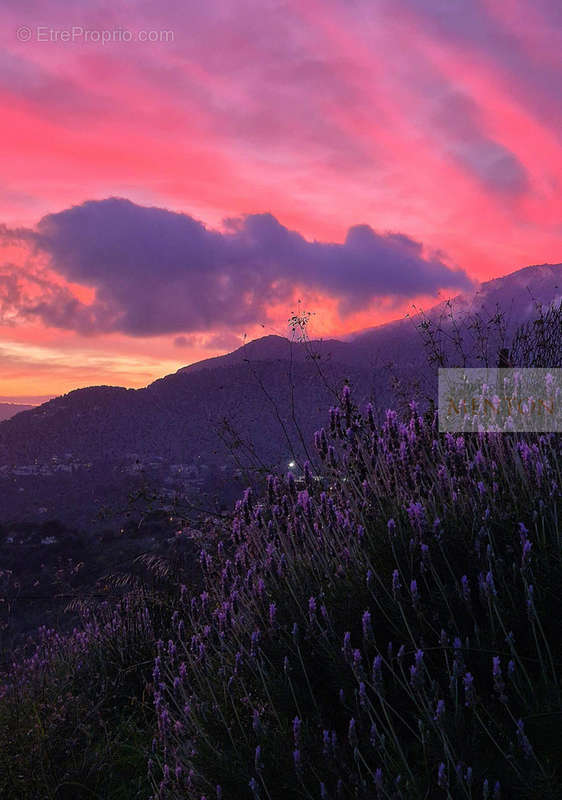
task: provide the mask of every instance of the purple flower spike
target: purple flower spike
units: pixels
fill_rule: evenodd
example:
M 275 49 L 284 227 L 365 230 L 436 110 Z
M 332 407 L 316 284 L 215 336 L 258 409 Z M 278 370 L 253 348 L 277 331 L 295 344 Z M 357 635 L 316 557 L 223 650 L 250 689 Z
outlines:
M 375 656 L 373 663 L 372 675 L 373 683 L 376 689 L 379 690 L 382 688 L 382 658 L 379 653 L 379 655 Z
M 354 718 L 350 720 L 348 731 L 348 739 L 351 747 L 356 748 L 358 745 L 358 738 L 356 728 L 356 722 Z
M 370 641 L 372 637 L 372 624 L 370 611 L 366 610 L 363 614 L 362 619 L 362 626 L 363 636 L 366 641 Z
M 530 758 L 533 754 L 533 750 L 528 738 L 525 733 L 524 728 L 524 723 L 520 718 L 517 723 L 517 736 L 518 742 L 525 757 Z
M 464 675 L 463 681 L 465 692 L 465 707 L 472 707 L 475 702 L 475 697 L 474 680 L 472 675 L 469 671 Z
M 275 603 L 271 603 L 269 607 L 269 618 L 270 626 L 273 627 L 275 626 L 276 618 L 276 605 Z
M 301 766 L 301 753 L 299 749 L 298 748 L 293 751 L 293 759 L 295 768 L 298 772 Z
M 314 597 L 310 597 L 308 604 L 309 620 L 312 624 L 316 619 L 316 614 L 317 608 L 316 601 Z
M 493 663 L 492 670 L 493 668 L 494 687 L 499 696 L 500 702 L 507 702 L 507 697 L 505 694 L 505 685 L 502 674 L 501 665 L 501 658 L 498 656 L 492 658 Z
M 344 634 L 344 638 L 342 650 L 344 657 L 348 662 L 351 661 L 352 650 L 351 645 L 351 635 L 349 631 Z
M 297 715 L 293 721 L 293 732 L 295 747 L 298 747 L 300 744 L 300 740 L 301 728 L 302 724 L 300 719 Z
M 360 705 L 364 708 L 367 704 L 367 697 L 365 684 L 364 682 L 360 682 L 359 689 L 359 699 Z

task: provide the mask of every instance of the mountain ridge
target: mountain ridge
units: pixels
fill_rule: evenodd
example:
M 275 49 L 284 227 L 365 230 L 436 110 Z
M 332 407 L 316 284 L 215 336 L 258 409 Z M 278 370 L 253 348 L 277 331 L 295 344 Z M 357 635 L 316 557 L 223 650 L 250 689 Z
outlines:
M 326 423 L 327 408 L 338 403 L 338 393 L 345 381 L 351 386 L 355 400 L 362 406 L 372 400 L 380 412 L 396 401 L 396 376 L 405 397 L 420 377 L 434 383 L 420 335 L 411 319 L 404 319 L 364 332 L 350 343 L 337 340 L 295 342 L 273 335 L 254 340 L 227 354 L 179 369 L 140 389 L 106 386 L 80 388 L 0 422 L 0 490 L 4 498 L 0 519 L 38 512 L 47 503 L 41 499 L 42 475 L 66 474 L 63 490 L 53 478 L 49 507 L 68 506 L 71 523 L 73 503 L 82 505 L 81 512 L 101 501 L 117 474 L 122 478 L 151 463 L 164 484 L 174 487 L 174 470 L 195 475 L 193 487 L 212 482 L 210 475 L 230 475 L 245 468 L 274 469 L 309 456 L 306 449 L 315 431 Z M 491 281 L 472 303 L 459 304 L 462 312 L 501 300 L 515 309 L 515 322 L 521 323 L 529 312 L 529 291 L 541 302 L 558 297 L 562 278 L 562 265 L 539 266 Z M 438 304 L 427 313 L 437 323 L 446 306 Z M 84 500 L 84 486 L 98 468 L 98 477 Z

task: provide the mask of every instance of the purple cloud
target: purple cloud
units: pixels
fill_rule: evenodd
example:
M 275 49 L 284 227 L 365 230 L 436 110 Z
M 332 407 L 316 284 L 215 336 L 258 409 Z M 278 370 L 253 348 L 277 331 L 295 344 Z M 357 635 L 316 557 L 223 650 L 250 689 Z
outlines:
M 368 224 L 351 227 L 343 244 L 310 241 L 279 223 L 271 214 L 255 214 L 225 221 L 225 232 L 211 230 L 192 217 L 160 208 L 138 206 L 125 199 L 113 198 L 101 201 L 92 201 L 43 218 L 35 231 L 17 231 L 17 236 L 29 243 L 37 255 L 46 256 L 50 267 L 69 281 L 95 289 L 95 301 L 87 306 L 61 287 L 45 286 L 38 301 L 19 296 L 20 312 L 41 318 L 46 324 L 90 333 L 117 331 L 136 336 L 196 332 L 238 328 L 268 319 L 268 308 L 273 304 L 290 303 L 295 286 L 337 298 L 342 315 L 366 308 L 380 295 L 398 301 L 422 294 L 435 294 L 443 287 L 466 289 L 472 283 L 464 271 L 448 267 L 439 256 L 425 256 L 422 245 L 401 233 L 377 234 Z

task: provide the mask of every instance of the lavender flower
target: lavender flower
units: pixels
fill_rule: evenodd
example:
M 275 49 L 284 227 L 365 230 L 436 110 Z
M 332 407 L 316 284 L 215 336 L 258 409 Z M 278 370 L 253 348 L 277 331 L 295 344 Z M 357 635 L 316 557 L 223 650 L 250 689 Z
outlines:
M 316 601 L 314 597 L 310 597 L 308 602 L 308 606 L 309 620 L 311 624 L 316 620 L 316 616 L 317 608 Z
M 363 637 L 366 642 L 369 642 L 372 638 L 373 633 L 372 628 L 371 613 L 367 610 L 363 613 L 362 620 L 362 625 Z
M 517 728 L 516 732 L 519 745 L 525 757 L 530 758 L 533 754 L 533 750 L 528 738 L 525 733 L 524 728 L 524 723 L 520 718 L 517 723 Z
M 276 614 L 277 610 L 276 605 L 275 603 L 271 603 L 269 606 L 269 617 L 270 627 L 274 627 L 276 623 Z
M 351 661 L 352 652 L 351 643 L 351 635 L 348 630 L 344 635 L 343 645 L 342 650 L 344 657 L 347 662 Z
M 472 675 L 469 671 L 464 675 L 463 681 L 465 693 L 465 706 L 472 707 L 475 703 L 475 697 L 474 680 Z
M 415 659 L 414 663 L 410 668 L 410 682 L 413 688 L 421 688 L 424 682 L 423 663 L 423 658 L 424 652 L 420 649 L 418 649 L 415 654 Z
M 348 729 L 348 739 L 350 744 L 352 748 L 356 748 L 358 745 L 358 738 L 356 728 L 356 722 L 353 717 L 350 721 Z
M 505 685 L 502 674 L 501 665 L 501 660 L 499 656 L 496 656 L 492 658 L 493 664 L 493 671 L 494 687 L 499 696 L 500 701 L 504 703 L 507 702 L 507 697 L 505 694 Z
M 296 770 L 299 771 L 301 767 L 301 753 L 300 751 L 297 747 L 293 752 L 293 757 L 294 765 Z
M 372 680 L 376 690 L 380 691 L 382 687 L 382 658 L 380 654 L 377 654 L 373 660 L 372 675 Z
M 359 687 L 359 700 L 361 707 L 365 708 L 367 704 L 367 696 L 365 684 L 364 682 L 360 682 Z
M 300 740 L 302 723 L 299 717 L 297 715 L 293 720 L 293 734 L 295 746 L 297 748 L 300 744 Z
M 406 508 L 412 527 L 420 530 L 425 520 L 425 511 L 423 505 L 419 502 L 413 502 Z

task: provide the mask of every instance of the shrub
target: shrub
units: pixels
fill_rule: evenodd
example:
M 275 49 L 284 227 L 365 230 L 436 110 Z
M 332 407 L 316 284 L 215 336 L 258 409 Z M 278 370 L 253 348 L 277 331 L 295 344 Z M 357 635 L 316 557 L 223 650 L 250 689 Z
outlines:
M 193 597 L 184 589 L 173 616 L 174 636 L 159 643 L 153 673 L 158 734 L 149 766 L 155 798 L 404 798 L 559 797 L 562 792 L 561 643 L 560 438 L 493 434 L 439 435 L 434 419 L 420 417 L 414 404 L 406 423 L 389 411 L 383 428 L 377 429 L 370 409 L 360 415 L 345 388 L 341 408 L 332 409 L 330 429 L 315 436 L 318 465 L 305 464 L 300 477 L 269 478 L 265 498 L 255 500 L 249 490 L 238 504 L 233 529 L 201 549 L 204 589 Z
M 0 686 L 0 796 L 14 800 L 75 800 L 79 798 L 110 798 L 116 800 L 147 796 L 146 761 L 151 737 L 152 717 L 144 674 L 153 658 L 154 638 L 154 610 L 152 600 L 135 591 L 113 607 L 105 602 L 94 614 L 84 611 L 81 623 L 70 635 L 42 628 L 23 650 L 15 653 L 11 665 Z

